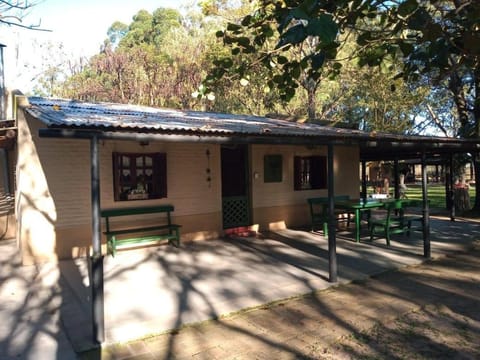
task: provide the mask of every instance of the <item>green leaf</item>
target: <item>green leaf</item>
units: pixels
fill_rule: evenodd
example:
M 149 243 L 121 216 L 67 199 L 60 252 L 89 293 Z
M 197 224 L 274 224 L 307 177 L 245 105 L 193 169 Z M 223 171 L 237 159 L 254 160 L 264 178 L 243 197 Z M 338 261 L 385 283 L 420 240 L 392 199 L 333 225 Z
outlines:
M 290 101 L 293 97 L 295 95 L 295 91 L 294 88 L 289 87 L 285 89 L 285 100 Z
M 328 44 L 334 42 L 338 34 L 338 26 L 331 15 L 321 14 L 318 18 L 312 19 L 308 24 L 306 30 L 307 34 L 313 36 L 318 36 L 323 43 Z
M 222 60 L 222 64 L 224 68 L 229 68 L 233 66 L 233 62 L 231 58 L 225 58 Z
M 287 63 L 288 61 L 288 59 L 284 56 L 278 56 L 277 59 L 278 64 L 281 64 L 282 65 Z
M 241 23 L 242 26 L 246 26 L 250 25 L 250 24 L 252 20 L 252 16 L 250 15 L 245 16 L 242 20 Z
M 279 84 L 283 83 L 283 81 L 284 77 L 281 75 L 275 75 L 272 79 L 273 82 L 277 84 Z
M 290 28 L 284 33 L 281 35 L 280 40 L 277 45 L 277 48 L 281 47 L 287 44 L 296 44 L 300 43 L 306 39 L 307 35 L 305 28 L 301 23 Z
M 401 72 L 397 74 L 392 78 L 395 80 L 399 79 L 404 77 L 405 74 L 402 72 Z
M 414 45 L 409 42 L 408 42 L 403 41 L 399 43 L 400 50 L 401 50 L 404 56 L 409 56 L 414 50 Z
M 293 19 L 302 19 L 306 20 L 310 19 L 310 16 L 300 7 L 299 7 L 292 9 L 289 16 Z
M 320 53 L 314 54 L 311 58 L 311 60 L 312 68 L 317 69 L 322 67 L 325 61 L 325 54 L 322 50 Z
M 403 17 L 405 18 L 406 17 L 418 9 L 418 4 L 416 0 L 408 0 L 401 3 L 398 8 L 398 14 Z
M 227 26 L 227 30 L 229 31 L 233 31 L 233 32 L 241 30 L 243 28 L 240 25 L 232 23 L 228 23 Z
M 217 38 L 223 37 L 224 36 L 224 32 L 220 30 L 221 31 L 217 31 L 215 34 Z
M 469 49 L 469 53 L 476 55 L 480 55 L 480 34 L 476 33 L 465 33 L 464 35 L 463 33 L 463 38 L 464 48 Z
M 366 31 L 362 33 L 357 37 L 357 41 L 358 45 L 363 46 L 367 44 L 371 39 L 371 33 L 370 31 Z
M 237 44 L 243 47 L 247 47 L 250 46 L 250 39 L 247 37 L 240 37 L 236 39 Z
M 415 30 L 421 30 L 428 26 L 432 23 L 432 19 L 429 13 L 423 8 L 420 8 L 408 18 L 408 25 L 410 29 Z
M 431 41 L 431 42 L 435 41 L 439 38 L 442 37 L 443 33 L 441 25 L 437 24 L 431 24 L 428 26 L 426 26 L 421 29 L 423 35 L 423 39 L 427 41 Z
M 257 35 L 259 36 L 255 36 L 254 41 L 255 44 L 259 46 L 262 46 L 265 42 L 265 36 L 261 35 Z
M 264 36 L 267 38 L 274 36 L 274 32 L 270 25 L 266 24 L 263 25 L 261 30 Z
M 338 70 L 340 70 L 342 68 L 342 64 L 339 62 L 335 62 L 333 65 L 333 69 Z
M 293 78 L 298 79 L 300 77 L 301 73 L 301 68 L 300 64 L 298 64 L 292 68 L 290 73 Z

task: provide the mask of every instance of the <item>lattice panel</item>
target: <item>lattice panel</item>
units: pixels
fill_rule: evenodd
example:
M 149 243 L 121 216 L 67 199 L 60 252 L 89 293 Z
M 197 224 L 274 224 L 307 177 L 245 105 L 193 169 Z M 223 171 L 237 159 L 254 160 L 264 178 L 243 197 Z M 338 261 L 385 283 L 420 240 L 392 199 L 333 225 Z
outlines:
M 249 225 L 250 219 L 249 206 L 247 197 L 230 197 L 226 198 L 223 198 L 223 228 L 229 228 Z

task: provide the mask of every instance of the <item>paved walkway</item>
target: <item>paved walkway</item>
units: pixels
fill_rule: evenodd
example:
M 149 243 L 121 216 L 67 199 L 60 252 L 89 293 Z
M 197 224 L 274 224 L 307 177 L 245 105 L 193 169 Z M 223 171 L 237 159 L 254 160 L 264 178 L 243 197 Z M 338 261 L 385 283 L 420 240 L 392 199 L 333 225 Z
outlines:
M 15 240 L 1 240 L 0 245 L 0 359 L 4 360 L 43 359 L 47 360 L 54 359 L 76 359 L 77 357 L 60 323 L 60 310 L 63 299 L 63 292 L 58 285 L 59 277 L 58 267 L 54 264 L 46 264 L 39 266 L 22 266 L 16 248 Z
M 480 317 L 477 312 L 480 307 L 480 241 L 466 252 L 452 252 L 445 256 L 418 265 L 405 267 L 398 271 L 389 271 L 365 280 L 342 285 L 307 295 L 280 301 L 219 319 L 186 327 L 178 331 L 127 343 L 108 346 L 101 352 L 84 353 L 82 359 L 136 359 L 140 360 L 183 359 L 336 359 L 342 358 L 355 359 L 361 353 L 375 354 L 376 359 L 407 359 L 413 356 L 418 359 L 480 359 Z M 399 333 L 392 333 L 395 340 L 402 336 L 412 341 L 399 342 L 400 350 L 392 353 L 386 344 L 358 340 L 360 351 L 356 348 L 339 349 L 338 340 L 359 338 L 368 331 L 408 314 L 423 311 L 428 315 L 422 322 L 422 326 L 429 327 L 439 319 L 434 319 L 436 308 L 443 318 L 448 317 L 449 327 L 440 329 L 430 337 L 418 338 L 411 323 Z M 446 342 L 451 333 L 459 333 L 460 340 L 455 343 Z M 417 342 L 423 345 L 418 349 Z
M 415 276 L 397 281 L 394 273 L 384 275 L 393 277 L 384 282 L 365 279 L 392 269 L 409 267 L 423 262 L 421 241 L 418 234 L 410 240 L 399 238 L 388 249 L 380 239 L 372 245 L 353 242 L 340 232 L 338 238 L 339 281 L 352 285 L 332 287 L 328 280 L 328 255 L 325 238 L 303 231 L 285 230 L 265 239 L 246 238 L 226 241 L 197 242 L 181 249 L 159 247 L 141 251 L 127 251 L 105 261 L 106 316 L 107 342 L 122 341 L 124 345 L 107 345 L 102 354 L 97 351 L 87 352 L 91 338 L 88 274 L 86 263 L 81 261 L 26 267 L 20 265 L 12 241 L 0 241 L 0 359 L 75 359 L 74 349 L 87 359 L 126 359 L 130 358 L 163 359 L 182 358 L 229 359 L 317 357 L 308 350 L 319 341 L 333 341 L 343 334 L 387 316 L 391 317 L 436 298 L 414 298 L 419 294 L 435 295 L 430 285 L 422 288 Z M 480 238 L 480 223 L 434 219 L 432 223 L 432 255 L 436 257 L 461 251 Z M 201 323 L 167 335 L 153 336 L 169 329 L 182 327 L 193 322 Z M 152 335 L 145 340 L 128 343 L 124 341 L 148 335 Z M 262 305 L 276 300 L 294 297 L 271 306 Z M 249 306 L 257 309 L 234 313 Z M 377 296 L 384 293 L 391 297 L 382 299 Z M 217 321 L 201 322 L 212 318 L 221 318 Z M 447 293 L 455 294 L 457 290 L 453 287 Z M 383 284 L 381 289 L 370 284 Z M 294 298 L 307 292 L 311 295 Z M 369 319 L 358 318 L 361 314 Z M 231 316 L 222 316 L 234 312 Z

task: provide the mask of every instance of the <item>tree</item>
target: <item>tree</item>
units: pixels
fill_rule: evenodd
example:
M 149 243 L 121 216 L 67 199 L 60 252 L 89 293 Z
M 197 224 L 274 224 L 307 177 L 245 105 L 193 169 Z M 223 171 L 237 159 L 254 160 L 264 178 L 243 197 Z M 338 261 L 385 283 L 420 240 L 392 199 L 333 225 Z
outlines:
M 166 34 L 174 28 L 181 26 L 181 15 L 176 9 L 160 8 L 155 10 L 152 14 L 145 10 L 141 10 L 134 16 L 131 24 L 130 24 L 126 33 L 120 41 L 119 46 L 133 48 L 131 47 L 147 44 L 160 46 L 163 38 Z
M 402 75 L 407 80 L 428 76 L 435 87 L 447 89 L 455 106 L 458 118 L 457 133 L 453 136 L 480 139 L 480 3 L 476 1 L 463 0 L 443 1 L 422 1 L 406 0 L 393 10 L 388 20 L 394 28 L 404 29 L 408 36 L 396 38 L 396 42 L 403 55 L 405 67 Z M 478 154 L 474 154 L 474 166 L 476 179 L 480 179 L 480 160 Z M 480 182 L 476 180 L 476 198 L 474 208 L 480 211 Z
M 315 94 L 321 80 L 331 78 L 338 74 L 342 64 L 336 60 L 340 41 L 340 30 L 349 24 L 356 23 L 356 18 L 369 15 L 369 2 L 355 1 L 353 5 L 346 1 L 278 1 L 265 0 L 259 1 L 255 10 L 236 23 L 229 23 L 223 31 L 216 33 L 231 50 L 231 54 L 216 62 L 215 66 L 205 80 L 204 85 L 208 88 L 215 88 L 217 80 L 228 74 L 234 74 L 239 81 L 250 71 L 251 65 L 262 64 L 269 73 L 268 87 L 278 89 L 283 100 L 288 101 L 292 99 L 299 87 L 303 87 L 308 93 L 309 118 L 315 118 Z M 250 64 L 243 63 L 237 66 L 232 66 L 232 59 L 245 54 L 256 54 Z M 353 12 L 349 13 L 349 7 L 355 7 Z
M 16 0 L 18 1 L 10 0 L 4 0 L 0 2 L 0 24 L 19 27 L 28 29 L 32 30 L 45 31 L 51 31 L 40 27 L 40 22 L 37 24 L 29 24 L 27 25 L 22 23 L 24 16 L 28 10 L 35 6 L 38 3 L 34 2 Z
M 400 57 L 404 67 L 398 76 L 408 82 L 412 80 L 418 81 L 425 77 L 438 88 L 443 86 L 448 89 L 456 107 L 459 123 L 457 136 L 480 138 L 480 2 L 471 0 L 400 0 L 396 1 L 372 0 L 339 1 L 323 0 L 294 0 L 290 1 L 260 0 L 255 10 L 237 23 L 229 23 L 225 29 L 217 34 L 231 50 L 229 56 L 216 62 L 214 67 L 204 82 L 205 86 L 213 88 L 217 80 L 228 74 L 235 74 L 238 80 L 244 78 L 250 67 L 247 63 L 232 68 L 231 59 L 243 54 L 255 54 L 253 64 L 261 64 L 269 70 L 269 85 L 277 87 L 286 99 L 292 99 L 298 86 L 296 81 L 302 72 L 315 80 L 337 74 L 341 67 L 338 63 L 338 49 L 346 37 L 354 36 L 359 47 L 350 56 L 358 59 L 360 66 L 378 67 Z M 312 38 L 316 40 L 314 50 L 297 59 L 288 56 L 289 52 L 312 42 Z M 480 210 L 480 181 L 476 181 L 476 208 Z M 480 161 L 476 155 L 475 168 L 476 179 L 480 179 Z M 274 47 L 269 46 L 274 38 L 276 42 Z

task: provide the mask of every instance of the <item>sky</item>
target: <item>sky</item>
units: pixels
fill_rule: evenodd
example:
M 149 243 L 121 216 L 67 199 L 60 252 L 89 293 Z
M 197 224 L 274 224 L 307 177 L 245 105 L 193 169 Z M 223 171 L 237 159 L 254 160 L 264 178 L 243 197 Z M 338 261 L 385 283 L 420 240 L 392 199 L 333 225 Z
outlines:
M 70 0 L 36 0 L 36 5 L 32 7 L 22 20 L 23 25 L 40 24 L 41 28 L 52 30 L 48 32 L 27 30 L 12 26 L 0 26 L 0 43 L 6 45 L 4 49 L 4 59 L 5 81 L 6 87 L 10 89 L 19 89 L 25 93 L 31 90 L 35 79 L 42 70 L 46 62 L 54 60 L 48 50 L 46 44 L 50 43 L 56 46 L 63 44 L 65 53 L 74 58 L 82 56 L 89 57 L 97 53 L 107 36 L 107 31 L 111 24 L 117 20 L 129 24 L 136 13 L 142 9 L 152 12 L 156 9 L 161 7 L 178 8 L 181 12 L 185 5 L 196 3 L 193 0 Z

